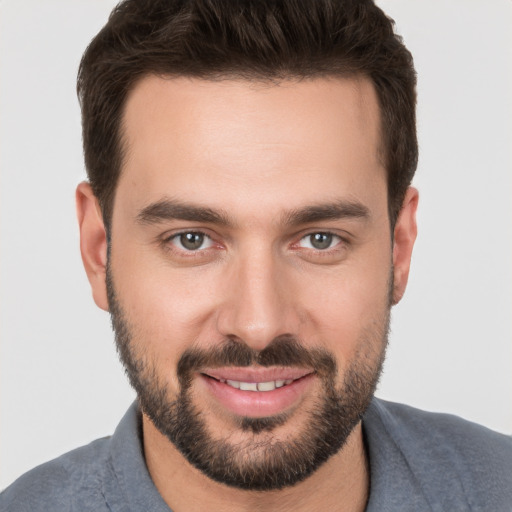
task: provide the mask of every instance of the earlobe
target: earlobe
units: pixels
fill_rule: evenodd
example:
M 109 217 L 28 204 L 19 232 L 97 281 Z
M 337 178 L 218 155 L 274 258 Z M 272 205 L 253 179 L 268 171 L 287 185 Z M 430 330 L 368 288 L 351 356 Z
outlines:
M 419 196 L 418 190 L 410 186 L 406 193 L 394 230 L 393 261 L 394 275 L 393 298 L 393 304 L 397 304 L 401 299 L 405 292 L 409 274 L 412 252 L 417 234 L 416 213 L 418 204 Z
M 83 182 L 78 185 L 76 192 L 76 205 L 80 234 L 80 247 L 82 259 L 92 290 L 94 300 L 98 307 L 108 312 L 108 304 L 106 286 L 107 244 L 106 232 L 103 221 L 98 201 L 92 190 L 90 183 Z

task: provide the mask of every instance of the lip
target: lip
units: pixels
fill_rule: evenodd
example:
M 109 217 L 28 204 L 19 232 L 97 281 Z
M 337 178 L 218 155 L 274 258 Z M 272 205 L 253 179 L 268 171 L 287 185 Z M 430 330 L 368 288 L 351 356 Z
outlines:
M 230 412 L 241 417 L 259 418 L 272 416 L 283 413 L 298 404 L 313 384 L 316 377 L 314 371 L 298 368 L 269 368 L 262 369 L 240 368 L 221 368 L 213 370 L 206 370 L 200 373 L 199 377 L 214 400 Z M 271 391 L 246 391 L 234 388 L 219 379 L 258 383 L 276 380 L 294 380 L 289 384 Z

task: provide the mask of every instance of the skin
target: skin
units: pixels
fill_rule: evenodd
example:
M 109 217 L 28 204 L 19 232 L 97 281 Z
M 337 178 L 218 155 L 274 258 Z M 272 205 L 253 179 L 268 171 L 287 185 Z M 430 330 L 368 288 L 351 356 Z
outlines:
M 334 355 L 338 365 L 338 384 L 342 383 L 345 368 L 357 357 L 365 332 L 382 327 L 389 309 L 389 280 L 393 264 L 393 303 L 398 302 L 405 291 L 416 230 L 417 190 L 409 188 L 393 233 L 388 219 L 386 174 L 380 156 L 379 109 L 374 87 L 365 78 L 323 79 L 264 84 L 230 80 L 214 82 L 194 79 L 145 77 L 134 89 L 126 102 L 124 122 L 128 150 L 116 192 L 112 223 L 111 267 L 119 300 L 127 315 L 142 355 L 153 361 L 171 396 L 177 392 L 176 364 L 181 354 L 191 346 L 207 348 L 233 336 L 259 351 L 278 335 L 293 335 L 308 347 L 323 347 Z M 290 488 L 265 493 L 239 490 L 214 482 L 192 467 L 144 414 L 143 418 L 144 448 L 149 471 L 164 500 L 177 512 L 188 510 L 364 510 L 369 490 L 369 476 L 360 423 L 353 431 L 344 447 L 306 480 Z M 80 184 L 76 193 L 83 259 L 97 306 L 108 311 L 105 283 L 107 253 L 105 232 L 98 203 L 87 183 Z M 211 434 L 219 437 L 228 432 L 235 444 L 254 435 L 237 429 L 234 415 L 210 396 L 199 377 L 192 382 L 194 405 L 204 413 Z M 222 212 L 231 222 L 227 225 L 212 221 L 161 219 L 155 222 L 140 222 L 142 209 L 167 198 Z M 288 420 L 271 434 L 285 440 L 307 423 L 309 411 L 321 389 L 314 377 L 296 402 Z M 290 214 L 306 207 L 337 202 L 361 205 L 366 215 L 290 223 Z M 175 233 L 200 230 L 210 237 L 204 248 L 190 252 L 181 247 Z M 336 235 L 327 251 L 311 247 L 309 234 L 327 232 Z M 373 364 L 384 349 L 380 338 L 367 347 Z

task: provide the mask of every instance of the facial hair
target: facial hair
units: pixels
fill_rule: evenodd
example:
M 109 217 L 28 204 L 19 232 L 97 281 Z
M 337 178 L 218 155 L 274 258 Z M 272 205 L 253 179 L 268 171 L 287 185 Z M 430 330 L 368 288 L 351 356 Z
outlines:
M 137 394 L 140 407 L 160 432 L 167 437 L 191 464 L 215 481 L 240 489 L 263 491 L 275 490 L 294 485 L 308 477 L 333 455 L 340 450 L 370 404 L 382 370 L 389 328 L 389 309 L 381 322 L 373 322 L 361 338 L 354 359 L 346 369 L 340 387 L 335 386 L 338 369 L 334 355 L 322 348 L 307 348 L 292 336 L 281 336 L 274 339 L 262 351 L 256 351 L 245 344 L 243 340 L 230 338 L 207 350 L 192 348 L 182 354 L 177 365 L 179 392 L 173 395 L 157 372 L 157 365 L 143 352 L 143 340 L 135 340 L 134 331 L 117 297 L 110 269 L 107 266 L 107 286 L 109 307 L 118 352 L 130 382 Z M 243 367 L 291 367 L 312 368 L 321 383 L 322 392 L 309 412 L 307 420 L 283 440 L 273 435 L 273 431 L 291 419 L 287 413 L 261 418 L 243 417 L 238 420 L 238 430 L 248 432 L 244 442 L 229 443 L 229 436 L 217 440 L 209 433 L 205 414 L 193 403 L 191 389 L 194 374 L 205 368 L 226 367 L 230 366 Z

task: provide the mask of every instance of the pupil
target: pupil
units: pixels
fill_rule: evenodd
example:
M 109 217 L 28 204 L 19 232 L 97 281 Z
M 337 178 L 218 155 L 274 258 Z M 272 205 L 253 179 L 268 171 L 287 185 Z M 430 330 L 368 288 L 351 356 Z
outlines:
M 195 250 L 201 247 L 204 239 L 204 235 L 197 233 L 186 233 L 181 235 L 180 236 L 180 241 L 183 246 L 184 247 L 189 250 Z
M 325 249 L 329 248 L 332 242 L 332 235 L 324 233 L 317 233 L 311 236 L 311 245 L 317 249 Z

